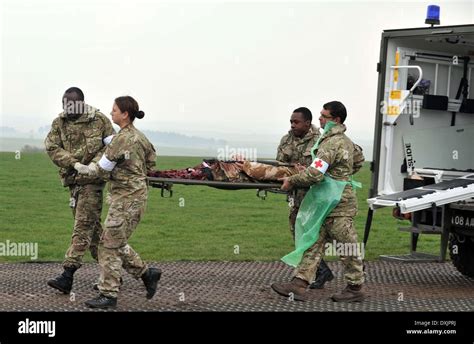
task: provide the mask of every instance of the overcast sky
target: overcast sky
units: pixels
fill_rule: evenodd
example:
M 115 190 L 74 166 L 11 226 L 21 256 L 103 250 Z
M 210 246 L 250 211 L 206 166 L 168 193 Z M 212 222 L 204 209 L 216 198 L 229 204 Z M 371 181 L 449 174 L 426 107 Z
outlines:
M 113 1 L 97 0 L 1 0 L 1 125 L 27 131 L 49 124 L 61 110 L 61 98 L 65 89 L 76 85 L 84 91 L 87 102 L 109 114 L 114 98 L 123 94 L 135 97 L 146 114 L 145 119 L 136 122 L 140 128 L 171 131 L 226 139 L 242 134 L 266 137 L 282 136 L 289 128 L 288 120 L 293 109 L 300 106 L 308 106 L 317 117 L 323 103 L 332 100 L 340 100 L 347 106 L 349 133 L 352 138 L 371 139 L 373 131 L 377 75 L 375 68 L 379 53 L 380 36 L 383 29 L 423 27 L 427 5 L 433 3 L 441 5 L 441 25 L 474 24 L 474 1 L 434 1 L 308 2 L 199 2 L 124 0 Z

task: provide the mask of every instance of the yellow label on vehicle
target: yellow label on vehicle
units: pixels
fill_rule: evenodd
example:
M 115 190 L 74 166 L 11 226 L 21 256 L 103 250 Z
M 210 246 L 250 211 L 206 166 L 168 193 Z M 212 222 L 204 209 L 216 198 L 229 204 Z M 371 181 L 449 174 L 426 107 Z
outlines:
M 395 69 L 394 72 L 393 77 L 394 75 L 394 81 L 395 83 L 398 82 L 399 73 L 398 69 Z M 398 48 L 395 55 L 395 66 L 398 66 L 399 64 L 399 53 Z
M 390 99 L 401 99 L 401 91 L 399 90 L 392 90 L 390 93 Z
M 399 115 L 399 106 L 388 106 L 387 113 L 387 114 L 392 116 L 395 115 Z

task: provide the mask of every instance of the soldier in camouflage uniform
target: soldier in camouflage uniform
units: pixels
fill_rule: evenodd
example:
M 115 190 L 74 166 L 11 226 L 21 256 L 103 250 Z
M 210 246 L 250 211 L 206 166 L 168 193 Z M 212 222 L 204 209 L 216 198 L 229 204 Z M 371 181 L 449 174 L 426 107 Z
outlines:
M 92 163 L 87 166 L 80 166 L 78 171 L 90 175 L 98 175 L 102 178 L 110 180 L 110 208 L 104 226 L 104 230 L 99 243 L 99 263 L 101 267 L 101 272 L 98 287 L 100 294 L 97 298 L 87 301 L 86 305 L 92 308 L 112 308 L 116 306 L 120 283 L 122 267 L 137 279 L 141 278 L 147 290 L 146 298 L 151 299 L 154 295 L 162 272 L 158 269 L 149 267 L 127 242 L 136 228 L 145 211 L 148 192 L 147 174 L 155 165 L 156 155 L 154 147 L 142 133 L 134 127 L 133 122 L 135 118 L 144 118 L 144 112 L 139 110 L 138 104 L 131 96 L 115 98 L 112 113 L 112 119 L 121 129 L 106 148 L 105 152 L 97 164 Z M 80 170 L 85 167 L 85 171 Z
M 105 144 L 114 133 L 110 120 L 102 114 L 99 110 L 84 103 L 84 95 L 80 89 L 74 87 L 67 90 L 63 97 L 63 112 L 52 122 L 52 127 L 45 140 L 46 151 L 54 163 L 60 168 L 59 173 L 64 187 L 69 187 L 71 196 L 70 201 L 74 218 L 74 227 L 70 246 L 66 252 L 63 264 L 64 270 L 63 274 L 54 279 L 48 281 L 48 285 L 68 294 L 72 288 L 74 272 L 81 266 L 84 254 L 89 248 L 93 258 L 97 260 L 97 246 L 102 229 L 100 221 L 104 183 L 101 179 L 78 175 L 73 166 L 81 163 L 88 164 L 92 162 L 97 162 L 104 152 Z
M 290 119 L 291 129 L 281 140 L 277 150 L 276 160 L 285 163 L 295 165 L 301 165 L 304 169 L 312 163 L 311 150 L 317 141 L 320 135 L 318 128 L 311 124 L 312 118 L 311 111 L 304 107 L 295 109 Z M 295 223 L 298 210 L 301 203 L 308 189 L 306 188 L 292 190 L 289 194 L 290 211 L 289 218 L 289 226 L 294 241 L 295 235 Z
M 291 129 L 282 139 L 278 148 L 276 160 L 285 163 L 295 165 L 303 169 L 307 167 L 311 164 L 312 160 L 311 150 L 320 136 L 319 129 L 315 126 L 311 124 L 312 120 L 312 113 L 307 107 L 301 107 L 294 110 L 290 119 Z M 300 188 L 292 190 L 288 193 L 290 209 L 289 216 L 289 226 L 294 242 L 295 236 L 295 228 L 296 218 L 301 204 L 307 192 L 308 188 Z M 322 260 L 316 273 L 315 280 L 309 287 L 315 289 L 319 289 L 323 288 L 326 281 L 331 281 L 334 277 L 324 260 Z
M 342 103 L 335 101 L 324 105 L 321 112 L 320 123 L 323 129 L 328 121 L 332 121 L 337 124 L 325 134 L 320 142 L 315 161 L 303 172 L 283 179 L 282 189 L 287 190 L 293 187 L 302 186 L 309 186 L 323 180 L 326 173 L 335 180 L 350 181 L 352 175 L 360 169 L 364 160 L 361 148 L 353 143 L 344 133 L 346 128 L 343 123 L 346 117 L 346 109 Z M 301 261 L 295 270 L 294 277 L 290 283 L 276 283 L 272 285 L 273 290 L 282 295 L 287 296 L 293 295 L 296 300 L 305 300 L 306 289 L 319 265 L 324 254 L 325 244 L 334 239 L 337 243 L 357 244 L 357 235 L 354 225 L 354 218 L 357 212 L 357 200 L 351 184 L 347 184 L 343 192 L 339 203 L 328 216 L 321 227 L 318 240 L 305 252 Z M 363 262 L 360 256 L 356 255 L 341 257 L 345 270 L 345 278 L 348 286 L 341 292 L 332 296 L 333 301 L 361 301 L 366 297 L 362 287 L 364 282 Z

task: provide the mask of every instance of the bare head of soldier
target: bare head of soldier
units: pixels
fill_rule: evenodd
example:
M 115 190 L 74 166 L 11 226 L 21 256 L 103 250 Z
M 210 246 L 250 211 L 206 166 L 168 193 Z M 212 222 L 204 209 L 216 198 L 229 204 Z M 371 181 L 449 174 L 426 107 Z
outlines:
M 341 102 L 337 101 L 332 101 L 323 105 L 323 109 L 321 110 L 319 119 L 321 128 L 324 128 L 327 122 L 330 121 L 340 124 L 344 123 L 347 116 L 347 112 L 345 106 Z
M 62 99 L 62 106 L 65 113 L 68 117 L 77 117 L 83 114 L 85 109 L 84 96 L 82 90 L 76 87 L 69 87 L 65 92 Z
M 312 113 L 308 108 L 304 107 L 299 108 L 294 110 L 290 118 L 291 130 L 294 136 L 301 138 L 305 136 L 308 132 L 311 127 L 312 117 Z
M 145 115 L 143 111 L 139 110 L 139 106 L 136 100 L 129 96 L 123 96 L 115 99 L 112 110 L 111 114 L 113 122 L 118 125 L 122 128 L 133 122 L 137 118 L 141 119 Z

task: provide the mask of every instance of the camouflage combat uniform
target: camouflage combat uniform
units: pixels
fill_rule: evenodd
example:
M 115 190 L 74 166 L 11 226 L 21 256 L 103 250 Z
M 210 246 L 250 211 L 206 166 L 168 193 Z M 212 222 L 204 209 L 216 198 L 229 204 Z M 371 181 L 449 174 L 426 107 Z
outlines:
M 361 148 L 353 143 L 344 133 L 347 128 L 342 124 L 337 124 L 326 133 L 320 141 L 316 156 L 328 164 L 327 170 L 324 174 L 312 166 L 298 174 L 288 178 L 292 186 L 309 186 L 323 180 L 325 173 L 336 180 L 345 181 L 350 181 L 351 176 L 361 168 L 364 160 Z M 357 213 L 357 199 L 351 185 L 347 184 L 343 192 L 340 202 L 331 212 L 321 227 L 318 239 L 314 245 L 306 251 L 300 263 L 295 271 L 295 276 L 310 283 L 317 269 L 324 254 L 326 243 L 334 240 L 338 243 L 352 243 L 357 244 L 357 235 L 354 225 L 354 218 Z M 363 265 L 361 256 L 341 256 L 345 269 L 345 277 L 349 285 L 361 285 L 364 281 Z
M 145 210 L 146 206 L 148 191 L 147 173 L 155 166 L 156 154 L 153 146 L 144 135 L 131 124 L 130 124 L 120 130 L 107 147 L 103 156 L 99 162 L 99 175 L 103 178 L 110 179 L 109 188 L 111 200 L 109 211 L 104 226 L 104 230 L 99 245 L 99 263 L 102 268 L 98 286 L 101 294 L 116 299 L 119 290 L 122 267 L 136 278 L 140 278 L 147 269 L 146 264 L 127 242 L 137 226 Z
M 306 167 L 310 165 L 312 161 L 311 152 L 312 147 L 314 146 L 320 136 L 319 130 L 316 126 L 312 125 L 307 134 L 303 138 L 299 138 L 294 135 L 291 130 L 282 138 L 278 148 L 276 160 L 285 163 L 292 164 L 296 164 L 298 163 Z M 305 196 L 308 189 L 297 189 L 289 193 L 289 203 L 290 207 L 289 220 L 289 226 L 293 239 L 295 238 L 295 226 L 297 214 L 300 206 Z
M 74 227 L 70 246 L 66 253 L 62 266 L 80 268 L 85 252 L 89 248 L 94 259 L 98 259 L 97 246 L 102 228 L 100 222 L 102 203 L 102 193 L 105 184 L 101 179 L 78 175 L 73 167 L 76 162 L 87 164 L 98 161 L 104 152 L 106 138 L 114 134 L 110 120 L 97 109 L 87 105 L 85 113 L 75 118 L 67 116 L 63 111 L 53 122 L 52 127 L 45 140 L 46 151 L 54 163 L 60 167 L 59 173 L 64 187 L 69 187 L 71 196 L 70 203 L 74 218 Z

